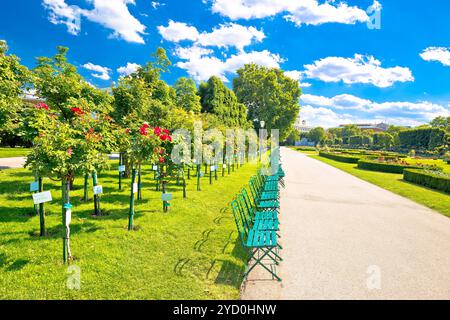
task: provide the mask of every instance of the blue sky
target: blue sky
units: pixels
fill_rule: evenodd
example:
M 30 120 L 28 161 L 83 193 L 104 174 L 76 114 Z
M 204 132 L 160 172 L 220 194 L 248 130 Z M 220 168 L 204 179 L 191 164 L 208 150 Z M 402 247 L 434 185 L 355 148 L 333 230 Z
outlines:
M 33 68 L 36 56 L 54 55 L 57 44 L 70 47 L 69 58 L 88 81 L 99 87 L 107 87 L 120 76 L 133 71 L 136 65 L 145 63 L 158 46 L 164 46 L 175 66 L 163 77 L 171 85 L 181 76 L 192 76 L 197 82 L 206 80 L 212 75 L 219 76 L 230 85 L 236 69 L 246 63 L 254 62 L 286 70 L 290 76 L 299 81 L 303 89 L 301 118 L 311 125 L 333 126 L 346 123 L 386 121 L 393 124 L 414 125 L 425 123 L 439 115 L 450 116 L 450 7 L 450 2 L 446 0 L 421 1 L 417 0 L 354 0 L 346 2 L 315 0 L 194 0 L 189 1 L 161 0 L 17 0 L 0 2 L 0 38 L 7 41 L 11 52 L 21 57 L 24 64 Z

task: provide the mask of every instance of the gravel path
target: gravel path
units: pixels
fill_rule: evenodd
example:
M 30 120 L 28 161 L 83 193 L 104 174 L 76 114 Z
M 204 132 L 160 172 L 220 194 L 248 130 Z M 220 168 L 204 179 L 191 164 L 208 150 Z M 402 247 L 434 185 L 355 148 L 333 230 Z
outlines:
M 0 170 L 3 169 L 19 168 L 23 168 L 26 158 L 22 157 L 16 157 L 12 158 L 0 158 Z
M 279 273 L 283 280 L 281 284 L 274 281 L 267 281 L 267 273 L 258 269 L 243 287 L 242 299 L 450 299 L 450 219 L 420 205 L 290 149 L 282 148 L 282 161 L 286 174 L 286 187 L 281 194 L 281 241 L 284 248 L 281 253 L 284 260 L 279 268 Z

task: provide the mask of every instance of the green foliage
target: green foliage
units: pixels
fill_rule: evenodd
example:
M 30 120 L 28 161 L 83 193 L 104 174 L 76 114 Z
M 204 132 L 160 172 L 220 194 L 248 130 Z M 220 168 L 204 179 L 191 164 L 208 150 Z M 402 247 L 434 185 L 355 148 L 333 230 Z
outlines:
M 342 127 L 342 131 L 341 132 L 342 138 L 349 138 L 352 136 L 356 136 L 361 135 L 361 130 L 358 126 L 354 125 L 346 125 Z
M 400 144 L 402 148 L 409 149 L 431 150 L 440 146 L 444 145 L 446 142 L 446 134 L 444 129 L 438 128 L 433 128 L 425 127 L 423 128 L 417 128 L 404 131 L 399 133 Z
M 237 72 L 238 76 L 233 80 L 233 89 L 239 101 L 244 104 L 248 108 L 250 120 L 265 121 L 265 127 L 268 129 L 280 129 L 280 141 L 285 140 L 297 118 L 299 113 L 299 100 L 301 92 L 298 82 L 286 76 L 283 71 L 276 68 L 270 68 L 253 64 L 248 64 L 241 68 Z
M 308 133 L 307 138 L 311 141 L 315 142 L 317 144 L 321 143 L 325 138 L 326 137 L 326 133 L 324 129 L 321 127 L 317 127 L 315 128 L 314 128 Z
M 106 112 L 111 111 L 111 105 L 112 97 L 106 92 L 98 89 L 87 83 L 77 71 L 76 67 L 67 61 L 67 53 L 69 49 L 64 47 L 57 47 L 58 52 L 53 58 L 43 57 L 37 58 L 37 67 L 33 70 L 35 77 L 35 86 L 38 96 L 45 99 L 50 108 L 57 111 L 64 120 L 70 121 L 74 116 L 70 109 L 77 106 L 81 100 L 91 105 L 91 112 Z
M 239 127 L 244 128 L 248 127 L 247 114 L 247 110 L 244 104 L 238 102 L 235 93 L 227 88 L 218 77 L 212 76 L 207 83 L 202 83 L 199 88 L 199 94 L 201 98 L 202 112 L 214 114 L 228 127 Z
M 349 139 L 349 144 L 352 145 L 357 146 L 361 146 L 363 143 L 363 136 L 359 135 L 355 135 L 357 136 L 350 136 Z
M 12 146 L 20 142 L 18 136 L 18 130 L 20 123 L 20 110 L 24 103 L 21 98 L 21 96 L 26 88 L 32 81 L 32 76 L 28 69 L 20 64 L 20 59 L 14 55 L 7 55 L 8 47 L 5 41 L 0 41 L 0 141 L 7 139 L 4 142 Z
M 404 171 L 404 180 L 413 183 L 422 185 L 432 189 L 439 190 L 450 194 L 450 175 L 442 173 L 429 171 L 425 170 L 414 170 L 408 169 Z
M 433 128 L 440 128 L 445 130 L 448 132 L 450 132 L 450 117 L 446 117 L 440 116 L 431 121 L 430 124 Z
M 174 86 L 176 93 L 176 103 L 177 107 L 182 108 L 187 111 L 191 111 L 195 113 L 200 113 L 201 109 L 200 98 L 197 94 L 197 88 L 194 80 L 187 78 L 183 77 L 178 79 Z
M 355 155 L 329 153 L 321 151 L 319 152 L 319 156 L 341 162 L 348 163 L 354 163 L 356 164 L 362 158 Z
M 299 131 L 297 129 L 293 128 L 290 133 L 286 140 L 286 143 L 289 145 L 293 145 L 296 143 L 294 142 L 300 141 L 300 137 L 301 135 Z
M 115 137 L 108 116 L 98 115 L 94 118 L 85 105 L 83 106 L 84 112 L 76 114 L 72 121 L 61 121 L 61 118 L 45 109 L 36 109 L 28 121 L 30 127 L 36 129 L 37 135 L 33 141 L 33 148 L 27 158 L 26 167 L 28 167 L 36 174 L 43 177 L 56 177 L 60 179 L 73 179 L 77 173 L 85 173 L 104 168 L 106 164 L 107 158 L 105 153 L 110 152 L 115 146 Z
M 378 147 L 387 149 L 391 148 L 394 144 L 394 139 L 392 135 L 391 134 L 382 132 L 383 133 L 375 133 L 373 136 L 373 145 Z

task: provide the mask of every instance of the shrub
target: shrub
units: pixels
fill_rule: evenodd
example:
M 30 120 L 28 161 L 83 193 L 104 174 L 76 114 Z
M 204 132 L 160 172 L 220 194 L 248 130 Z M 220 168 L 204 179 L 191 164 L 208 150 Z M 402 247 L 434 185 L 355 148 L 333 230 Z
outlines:
M 332 153 L 322 152 L 323 151 L 319 152 L 319 156 L 333 160 L 346 163 L 353 163 L 357 164 L 360 159 L 360 157 L 356 156 L 341 154 Z
M 303 151 L 316 151 L 316 148 L 315 147 L 301 146 L 299 147 L 295 147 L 296 150 Z
M 450 194 L 450 175 L 441 172 L 437 172 L 424 170 L 420 170 L 406 169 L 404 172 L 404 180 L 413 183 L 421 185 L 428 187 L 432 189 L 439 190 Z
M 367 170 L 383 172 L 392 173 L 396 173 L 400 174 L 404 172 L 404 169 L 409 169 L 407 168 L 416 169 L 421 169 L 421 167 L 402 164 L 382 162 L 369 160 L 370 159 L 366 159 L 364 160 L 360 160 L 358 163 L 358 168 Z

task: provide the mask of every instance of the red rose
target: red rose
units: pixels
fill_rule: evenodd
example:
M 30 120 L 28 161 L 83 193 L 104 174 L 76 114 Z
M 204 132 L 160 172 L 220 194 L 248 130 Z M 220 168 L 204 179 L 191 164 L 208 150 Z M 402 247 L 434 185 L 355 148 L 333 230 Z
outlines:
M 164 157 L 160 157 L 159 161 L 160 163 L 164 163 L 165 161 Z
M 83 115 L 84 113 L 81 109 L 77 107 L 74 107 L 70 109 L 74 114 L 79 115 Z
M 71 148 L 70 147 L 67 151 L 68 155 L 71 156 L 73 155 L 73 149 Z
M 130 134 L 130 128 L 127 128 L 126 130 L 126 134 Z
M 162 135 L 161 134 L 160 139 L 163 141 L 167 140 L 167 135 Z
M 162 135 L 161 134 L 161 128 L 159 127 L 155 127 L 154 130 L 154 134 L 158 136 Z
M 140 131 L 141 136 L 142 135 L 146 135 L 145 136 L 148 134 L 147 129 L 147 128 L 148 127 L 142 126 L 139 131 Z
M 44 109 L 48 111 L 49 109 L 48 105 L 44 103 L 40 103 L 34 106 L 38 109 Z
M 165 135 L 170 135 L 170 134 L 169 130 L 165 129 L 164 128 L 163 133 L 167 134 Z

